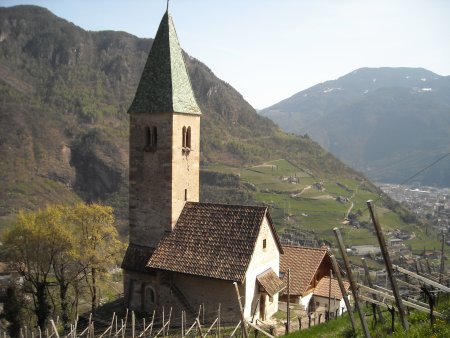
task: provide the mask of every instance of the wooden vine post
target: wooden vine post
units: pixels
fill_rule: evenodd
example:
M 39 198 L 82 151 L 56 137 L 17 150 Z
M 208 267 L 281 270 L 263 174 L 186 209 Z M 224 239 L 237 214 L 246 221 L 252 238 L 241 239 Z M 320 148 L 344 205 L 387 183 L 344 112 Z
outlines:
M 356 332 L 356 326 L 351 305 L 349 300 L 347 291 L 345 288 L 340 271 L 338 264 L 334 255 L 330 255 L 331 260 L 333 267 L 333 269 L 338 280 L 338 282 L 347 310 L 348 313 L 351 321 L 352 327 L 354 332 Z
M 342 257 L 344 261 L 345 269 L 346 267 L 348 277 L 354 298 L 355 302 L 355 307 L 359 315 L 364 334 L 366 338 L 370 338 L 371 337 L 367 323 L 365 319 L 365 315 L 363 311 L 359 301 L 357 284 L 353 276 L 351 268 L 350 263 L 347 256 L 341 234 L 338 228 L 336 226 L 333 230 L 335 234 Z
M 396 279 L 395 279 L 392 265 L 380 224 L 379 224 L 377 216 L 372 205 L 372 201 L 370 199 L 367 203 L 370 213 L 375 229 L 377 237 L 384 260 L 386 268 L 387 273 L 389 278 L 396 302 L 399 314 L 400 319 L 403 327 L 406 331 L 409 330 L 409 324 L 406 317 L 405 309 L 399 290 Z

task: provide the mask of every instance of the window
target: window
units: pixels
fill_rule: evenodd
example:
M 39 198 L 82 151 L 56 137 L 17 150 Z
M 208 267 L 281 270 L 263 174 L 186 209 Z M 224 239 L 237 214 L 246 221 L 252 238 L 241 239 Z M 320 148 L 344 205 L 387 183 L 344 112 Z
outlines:
M 152 131 L 152 146 L 155 147 L 157 146 L 157 127 L 155 126 L 153 126 Z
M 267 240 L 265 239 L 263 239 L 263 249 L 266 249 L 267 245 Z
M 145 127 L 145 148 L 146 148 L 150 147 L 152 140 L 152 135 L 150 127 L 146 126 L 148 127 Z
M 191 149 L 191 127 L 185 127 L 185 125 L 182 129 L 182 148 L 183 154 L 189 155 L 188 154 L 190 153 Z
M 191 127 L 188 127 L 186 133 L 186 147 L 190 149 L 191 149 Z
M 155 302 L 155 294 L 154 290 L 151 286 L 147 285 L 145 288 L 145 304 L 147 305 L 156 303 Z
M 186 146 L 186 129 L 185 125 L 182 129 L 182 144 L 183 150 Z
M 144 150 L 147 151 L 153 151 L 156 149 L 157 143 L 157 127 L 155 126 L 151 127 L 151 129 L 149 126 L 145 127 L 145 141 Z
M 187 189 L 185 189 L 184 192 L 184 200 L 187 201 Z

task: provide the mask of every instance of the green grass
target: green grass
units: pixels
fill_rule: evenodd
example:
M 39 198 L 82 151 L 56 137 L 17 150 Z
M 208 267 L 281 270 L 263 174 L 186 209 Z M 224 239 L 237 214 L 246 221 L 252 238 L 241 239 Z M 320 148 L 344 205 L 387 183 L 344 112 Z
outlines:
M 287 335 L 282 336 L 288 338 L 315 338 L 319 337 L 323 338 L 330 337 L 341 337 L 343 332 L 347 330 L 350 326 L 349 318 L 347 314 L 342 317 L 337 318 L 339 319 L 329 321 L 328 323 L 319 324 L 308 329 L 304 329 L 300 331 L 293 332 Z
M 383 315 L 385 320 L 384 324 L 373 325 L 372 316 L 367 317 L 368 311 L 366 311 L 366 319 L 369 329 L 372 338 L 383 338 L 388 336 L 394 338 L 426 338 L 424 337 L 446 338 L 450 337 L 450 323 L 442 319 L 437 319 L 433 329 L 430 325 L 429 316 L 425 313 L 416 311 L 412 311 L 407 318 L 410 327 L 408 331 L 404 330 L 400 323 L 398 316 L 395 317 L 395 331 L 391 333 L 391 322 L 390 315 L 387 311 L 383 311 Z M 358 315 L 355 312 L 356 330 L 356 336 L 353 332 L 348 314 L 326 323 L 320 324 L 305 330 L 293 332 L 288 335 L 282 336 L 288 338 L 311 338 L 319 337 L 323 338 L 340 337 L 364 337 Z M 443 305 L 444 308 L 448 308 L 448 303 Z

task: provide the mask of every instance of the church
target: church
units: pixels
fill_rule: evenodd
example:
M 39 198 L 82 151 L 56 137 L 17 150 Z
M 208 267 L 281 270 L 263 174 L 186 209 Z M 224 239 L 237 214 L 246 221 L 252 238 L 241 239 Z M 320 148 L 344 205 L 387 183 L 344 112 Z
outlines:
M 280 255 L 283 250 L 267 207 L 203 203 L 199 202 L 200 129 L 201 111 L 196 101 L 172 19 L 167 10 L 161 21 L 141 77 L 134 99 L 128 111 L 130 120 L 129 187 L 129 243 L 122 265 L 124 273 L 124 296 L 126 305 L 129 309 L 144 313 L 172 308 L 174 312 L 183 311 L 192 316 L 196 316 L 200 305 L 214 314 L 220 303 L 222 320 L 232 322 L 241 320 L 234 282 L 238 285 L 245 318 L 255 317 L 264 320 L 278 311 L 278 295 L 285 285 L 279 278 Z

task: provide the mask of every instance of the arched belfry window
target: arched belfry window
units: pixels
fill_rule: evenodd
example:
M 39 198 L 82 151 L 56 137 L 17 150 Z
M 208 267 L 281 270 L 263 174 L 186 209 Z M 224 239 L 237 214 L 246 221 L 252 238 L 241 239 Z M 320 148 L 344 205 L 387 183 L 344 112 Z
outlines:
M 186 147 L 190 149 L 191 149 L 191 127 L 188 127 L 186 133 Z
M 157 129 L 156 125 L 151 127 L 147 126 L 145 128 L 145 139 L 144 150 L 147 151 L 152 151 L 156 150 L 157 142 Z
M 182 129 L 182 146 L 183 154 L 184 154 L 188 155 L 192 149 L 191 146 L 191 127 L 188 126 L 186 129 L 185 125 Z

